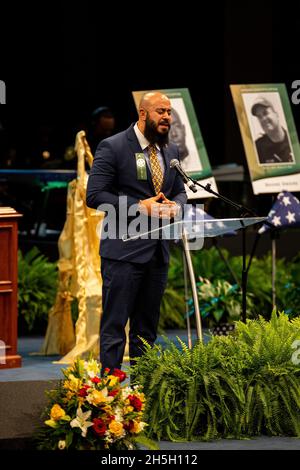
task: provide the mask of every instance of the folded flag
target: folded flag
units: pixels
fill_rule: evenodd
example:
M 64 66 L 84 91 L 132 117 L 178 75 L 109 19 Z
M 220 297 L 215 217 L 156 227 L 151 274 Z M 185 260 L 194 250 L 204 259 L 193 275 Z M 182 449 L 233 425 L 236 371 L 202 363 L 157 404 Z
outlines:
M 300 227 L 300 201 L 291 193 L 287 191 L 282 191 L 284 192 L 279 193 L 274 204 L 268 215 L 267 222 L 273 225 L 274 229 L 280 230 L 285 229 L 289 227 Z M 271 227 L 265 224 L 260 228 L 258 233 L 262 234 L 271 229 Z
M 224 222 L 215 218 L 208 214 L 202 209 L 198 207 L 192 206 L 184 213 L 184 221 L 186 224 L 195 222 L 193 223 L 201 222 L 201 230 L 203 233 L 203 227 L 204 229 L 205 236 L 210 236 L 210 231 L 212 234 L 216 232 L 216 236 L 218 230 L 222 232 L 223 235 L 227 236 L 231 236 L 236 235 L 236 230 L 230 229 L 226 230 Z

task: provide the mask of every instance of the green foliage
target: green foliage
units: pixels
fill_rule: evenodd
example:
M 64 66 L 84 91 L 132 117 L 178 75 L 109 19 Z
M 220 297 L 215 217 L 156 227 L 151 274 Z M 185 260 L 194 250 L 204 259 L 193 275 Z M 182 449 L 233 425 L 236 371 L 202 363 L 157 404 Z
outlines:
M 182 262 L 182 253 L 180 249 L 176 248 L 171 251 L 167 286 L 162 300 L 159 327 L 160 331 L 166 328 L 183 328 L 186 326 L 185 319 L 185 311 L 184 282 Z
M 230 274 L 225 265 L 223 260 L 222 260 L 218 251 L 215 247 L 209 249 L 205 249 L 198 251 L 192 252 L 192 260 L 196 277 L 204 276 L 212 281 L 224 279 L 232 283 L 233 279 L 231 278 Z M 227 262 L 230 262 L 229 258 L 230 258 L 228 250 L 222 249 L 222 253 Z
M 276 289 L 277 303 L 278 309 L 284 310 L 286 314 L 288 314 L 290 318 L 300 315 L 300 311 L 299 307 L 300 303 L 300 253 L 287 264 L 283 259 L 279 270 L 278 267 L 278 262 L 276 267 L 277 271 L 276 276 Z
M 300 283 L 296 284 L 297 283 L 289 281 L 283 287 L 281 284 L 279 291 L 277 291 L 277 303 L 280 309 L 283 309 L 285 310 L 285 312 L 290 318 L 294 318 L 300 315 Z M 284 306 L 285 304 L 286 308 L 284 309 Z
M 224 280 L 217 280 L 213 282 L 207 279 L 200 277 L 200 281 L 197 285 L 198 287 L 199 305 L 201 316 L 205 319 L 208 326 L 210 327 L 220 323 L 231 323 L 240 319 L 242 308 L 242 293 L 240 287 L 236 284 L 232 285 L 228 282 Z M 252 303 L 249 293 L 247 297 L 248 308 L 251 312 Z
M 191 440 L 206 440 L 220 438 L 244 438 L 263 434 L 272 435 L 286 435 L 300 437 L 300 365 L 293 358 L 295 340 L 300 338 L 300 319 L 289 320 L 284 313 L 277 315 L 274 310 L 269 322 L 261 317 L 257 320 L 248 320 L 246 324 L 237 321 L 235 335 L 227 337 L 215 337 L 206 345 L 198 343 L 190 350 L 181 341 L 181 349 L 177 348 L 169 341 L 165 350 L 160 345 L 152 348 L 146 346 L 146 352 L 132 369 L 138 383 L 143 384 L 147 402 L 145 418 L 149 424 L 148 435 L 152 438 L 176 441 Z
M 269 320 L 272 310 L 272 259 L 270 253 L 262 258 L 253 257 L 248 276 L 247 297 L 247 313 L 249 318 L 257 318 L 260 314 Z M 168 283 L 166 293 L 163 301 L 160 324 L 162 328 L 181 327 L 185 324 L 184 283 L 182 252 L 180 248 L 172 247 L 171 254 Z M 288 262 L 284 259 L 276 259 L 276 292 L 277 308 L 284 311 L 291 317 L 299 316 L 300 294 L 300 255 L 297 255 L 294 259 Z M 216 248 L 212 248 L 191 252 L 192 260 L 196 279 L 202 276 L 209 280 L 212 289 L 219 290 L 226 290 L 226 283 L 233 284 L 233 278 Z M 222 249 L 222 254 L 232 269 L 240 286 L 242 275 L 242 256 L 230 257 L 228 250 Z M 236 301 L 239 294 L 237 287 L 235 292 L 226 295 L 221 308 L 215 313 L 216 319 L 220 316 L 226 319 L 225 310 L 233 310 L 230 301 L 234 298 L 234 309 L 237 305 Z M 208 289 L 208 298 L 203 297 L 203 289 L 201 289 L 200 296 L 202 307 L 206 303 L 210 304 L 213 299 Z M 234 316 L 238 316 L 237 310 Z M 210 314 L 210 320 L 214 316 Z
M 44 321 L 47 326 L 48 312 L 54 302 L 57 286 L 57 272 L 56 263 L 49 262 L 47 258 L 39 252 L 38 248 L 34 246 L 24 257 L 20 250 L 18 253 L 18 311 L 25 321 L 29 331 L 32 331 L 35 325 Z
M 161 306 L 161 315 L 159 324 L 160 330 L 167 328 L 183 328 L 186 326 L 184 318 L 185 306 L 184 296 L 183 291 L 181 292 L 171 287 L 167 286 L 164 293 Z
M 271 315 L 272 309 L 272 258 L 270 252 L 269 254 L 261 258 L 254 257 L 251 264 L 248 277 L 248 282 L 247 291 L 252 293 L 255 299 L 253 310 L 253 315 L 261 315 L 263 311 L 265 318 L 269 319 Z M 283 259 L 276 259 L 276 288 L 278 295 L 278 299 L 280 299 L 283 286 L 290 280 L 290 276 L 289 269 L 287 269 L 287 262 Z M 238 277 L 238 278 L 241 283 L 242 257 L 233 257 L 231 260 L 231 264 Z M 279 302 L 278 307 L 286 309 L 286 306 Z M 249 258 L 247 256 L 247 263 Z

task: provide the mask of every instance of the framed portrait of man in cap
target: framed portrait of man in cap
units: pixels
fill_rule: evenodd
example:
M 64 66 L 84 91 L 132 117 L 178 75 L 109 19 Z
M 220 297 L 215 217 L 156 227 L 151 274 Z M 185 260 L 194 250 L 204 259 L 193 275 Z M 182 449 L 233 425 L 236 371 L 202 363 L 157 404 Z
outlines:
M 263 93 L 245 93 L 242 95 L 248 115 L 250 129 L 254 140 L 257 154 L 258 165 L 286 165 L 286 163 L 294 164 L 295 161 L 289 134 L 287 129 L 287 125 L 281 102 L 280 96 L 278 92 L 271 92 Z
M 264 193 L 276 193 L 286 189 L 296 191 L 300 191 L 300 147 L 289 100 L 284 84 L 267 84 L 263 85 L 230 85 L 245 151 L 253 188 L 255 194 Z
M 215 179 L 212 174 L 212 171 L 196 115 L 190 94 L 188 89 L 183 88 L 181 89 L 171 89 L 151 90 L 154 91 L 159 91 L 167 95 L 171 103 L 171 113 L 172 119 L 169 134 L 169 142 L 175 144 L 178 149 L 178 159 L 183 169 L 188 175 L 201 182 L 202 186 L 210 182 L 212 189 L 217 190 Z M 189 199 L 196 198 L 205 198 L 210 197 L 209 193 L 199 187 L 198 193 L 193 193 L 186 187 Z M 132 93 L 138 111 L 140 101 L 143 95 L 150 90 L 143 91 L 133 91 Z

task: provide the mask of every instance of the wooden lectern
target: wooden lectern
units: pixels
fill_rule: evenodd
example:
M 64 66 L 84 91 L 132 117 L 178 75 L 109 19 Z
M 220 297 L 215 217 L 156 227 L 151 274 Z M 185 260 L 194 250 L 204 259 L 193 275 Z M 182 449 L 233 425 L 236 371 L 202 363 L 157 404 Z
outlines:
M 17 299 L 18 277 L 18 220 L 22 215 L 16 212 L 13 208 L 7 207 L 0 207 L 0 369 L 7 368 L 21 367 L 21 356 L 17 355 Z

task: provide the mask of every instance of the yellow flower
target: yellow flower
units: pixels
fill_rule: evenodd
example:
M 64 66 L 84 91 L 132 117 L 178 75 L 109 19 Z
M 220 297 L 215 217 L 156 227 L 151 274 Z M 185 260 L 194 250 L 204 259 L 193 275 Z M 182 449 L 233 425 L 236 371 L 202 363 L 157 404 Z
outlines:
M 130 413 L 135 410 L 134 409 L 132 406 L 125 406 L 124 409 L 124 414 Z
M 66 375 L 64 376 L 67 376 L 72 373 L 74 372 L 74 367 L 72 366 L 66 369 L 65 370 L 64 374 Z
M 88 361 L 85 361 L 84 363 L 84 367 L 86 371 L 88 376 L 91 378 L 93 378 L 98 375 L 100 371 L 100 367 L 96 360 L 92 359 Z
M 78 397 L 78 406 L 84 405 L 83 404 L 85 400 L 85 398 L 83 397 Z
M 115 435 L 117 437 L 121 437 L 124 433 L 123 424 L 114 420 L 109 424 L 109 429 L 111 433 Z
M 48 420 L 47 421 L 46 419 L 45 424 L 53 428 L 56 428 L 58 425 L 58 423 L 52 419 Z
M 110 405 L 106 405 L 102 407 L 102 410 L 109 415 L 112 415 L 113 413 L 112 407 Z
M 61 405 L 56 404 L 51 408 L 50 415 L 51 419 L 55 421 L 57 421 L 59 420 L 66 415 L 65 411 L 59 406 Z
M 86 399 L 89 403 L 96 406 L 102 403 L 108 403 L 112 401 L 113 399 L 113 397 L 109 397 L 108 394 L 107 388 L 105 388 L 100 391 L 96 390 L 94 390 L 90 393 L 88 395 Z
M 82 369 L 84 369 L 85 365 L 85 361 L 82 359 L 77 359 L 74 361 L 73 368 L 76 368 L 76 362 L 77 364 L 77 368 Z
M 142 422 L 138 422 L 134 420 L 133 422 L 133 426 L 130 431 L 131 431 L 131 433 L 137 434 L 141 432 L 145 426 L 145 423 Z
M 66 398 L 68 401 L 72 399 L 71 398 L 75 395 L 75 393 L 69 390 L 68 392 L 67 390 L 66 397 Z
M 82 384 L 81 379 L 77 378 L 72 374 L 69 375 L 69 380 L 66 380 L 64 383 L 63 387 L 71 391 L 76 392 L 81 388 Z
M 119 378 L 115 376 L 111 375 L 110 374 L 107 378 L 107 382 L 109 385 L 109 386 L 113 387 L 117 384 L 119 383 Z

